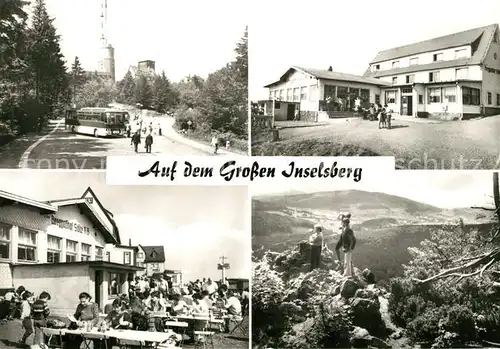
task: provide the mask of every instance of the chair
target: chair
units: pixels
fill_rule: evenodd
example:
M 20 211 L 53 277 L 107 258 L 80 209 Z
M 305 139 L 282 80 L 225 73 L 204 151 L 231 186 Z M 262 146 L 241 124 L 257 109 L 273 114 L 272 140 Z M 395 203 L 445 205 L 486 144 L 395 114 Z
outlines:
M 205 349 L 206 348 L 210 348 L 215 349 L 213 339 L 215 332 L 207 331 L 194 331 L 195 338 L 194 347 L 195 349 L 197 348 L 201 348 Z
M 230 330 L 230 334 L 235 334 L 236 332 L 240 332 L 241 334 L 246 335 L 246 329 L 243 327 L 245 318 L 241 316 L 230 316 L 229 319 L 229 326 L 230 328 L 232 323 L 235 326 L 231 329 Z
M 181 338 L 180 347 L 182 347 L 183 346 L 185 334 L 188 327 L 189 326 L 187 322 L 167 321 L 165 321 L 164 324 L 165 329 L 177 328 L 181 328 L 182 329 L 182 333 L 180 333 L 182 340 Z
M 97 349 L 108 349 L 108 344 L 107 339 L 105 335 L 101 333 L 85 333 L 83 336 L 84 341 L 83 341 L 85 349 L 92 349 L 90 348 Z M 93 346 L 91 348 L 90 343 L 93 342 Z M 97 348 L 96 343 L 99 343 Z M 104 341 L 104 345 L 103 347 L 103 343 Z
M 43 328 L 42 329 L 43 334 L 47 337 L 47 339 L 46 343 L 48 347 L 53 348 L 58 348 L 62 349 L 63 347 L 63 335 L 61 330 L 59 329 Z

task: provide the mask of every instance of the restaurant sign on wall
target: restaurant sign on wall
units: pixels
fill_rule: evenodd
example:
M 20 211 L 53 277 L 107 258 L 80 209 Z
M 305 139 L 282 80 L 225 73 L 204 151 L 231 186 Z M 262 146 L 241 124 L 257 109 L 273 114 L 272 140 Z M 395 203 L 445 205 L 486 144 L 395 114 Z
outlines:
M 53 214 L 51 217 L 51 224 L 55 225 L 62 229 L 65 229 L 74 231 L 80 233 L 90 234 L 90 228 L 85 226 L 80 225 L 79 223 L 73 222 L 55 217 Z

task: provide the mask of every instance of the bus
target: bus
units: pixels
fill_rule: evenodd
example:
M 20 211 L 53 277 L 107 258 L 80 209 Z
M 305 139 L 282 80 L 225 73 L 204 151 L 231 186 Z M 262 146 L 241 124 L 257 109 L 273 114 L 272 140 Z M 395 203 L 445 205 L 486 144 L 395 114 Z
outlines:
M 71 109 L 66 111 L 65 120 L 65 127 L 70 129 L 72 133 L 76 133 L 93 135 L 95 137 L 117 135 L 123 135 L 129 122 L 129 116 L 128 112 L 120 109 L 108 108 L 82 108 L 80 109 Z

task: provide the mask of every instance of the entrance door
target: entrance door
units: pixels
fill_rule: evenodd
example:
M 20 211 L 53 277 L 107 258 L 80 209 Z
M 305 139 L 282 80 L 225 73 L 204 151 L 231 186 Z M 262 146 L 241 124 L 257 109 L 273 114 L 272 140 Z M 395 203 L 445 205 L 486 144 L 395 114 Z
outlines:
M 290 103 L 287 107 L 287 120 L 294 120 L 295 116 L 295 104 Z
M 95 297 L 94 296 L 95 301 L 102 310 L 104 310 L 104 305 L 100 302 L 102 301 L 101 296 L 101 288 L 103 281 L 103 272 L 99 270 L 95 270 L 95 289 L 94 293 Z
M 412 114 L 413 105 L 412 96 L 402 96 L 401 99 L 401 115 L 404 115 L 411 116 Z

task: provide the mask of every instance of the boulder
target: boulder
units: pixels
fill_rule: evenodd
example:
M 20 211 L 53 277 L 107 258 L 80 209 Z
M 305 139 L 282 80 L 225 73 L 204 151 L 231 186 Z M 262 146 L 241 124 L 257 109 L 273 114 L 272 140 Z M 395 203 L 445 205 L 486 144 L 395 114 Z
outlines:
M 380 305 L 377 299 L 371 299 L 355 298 L 351 300 L 350 306 L 351 304 L 350 314 L 354 325 L 367 329 L 371 335 L 383 337 L 387 336 L 387 330 L 386 328 L 380 312 Z
M 367 268 L 365 268 L 362 272 L 363 279 L 369 284 L 375 284 L 376 282 L 375 276 L 372 271 Z
M 378 295 L 374 290 L 370 289 L 358 289 L 355 294 L 354 297 L 354 298 L 373 299 L 378 299 Z
M 347 298 L 345 299 L 351 298 L 355 295 L 356 291 L 361 287 L 352 279 L 346 279 L 342 284 L 340 293 L 342 297 Z
M 373 336 L 369 334 L 369 333 L 366 329 L 359 327 L 355 327 L 350 333 L 350 342 L 353 348 L 391 348 L 391 346 L 387 343 L 381 339 Z

